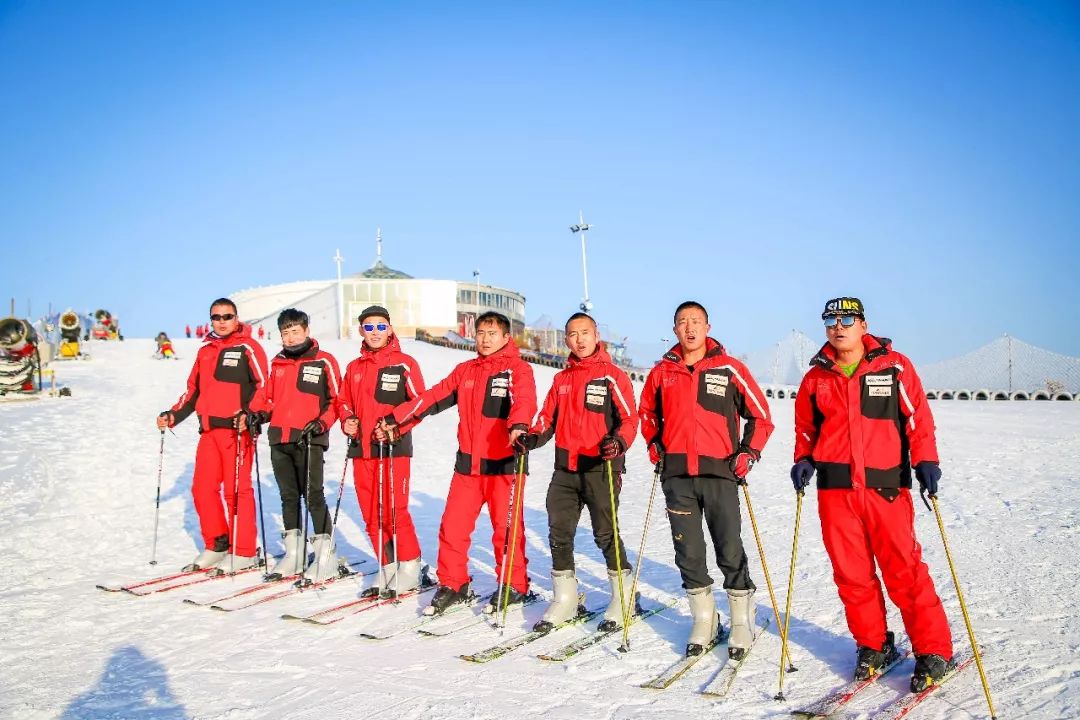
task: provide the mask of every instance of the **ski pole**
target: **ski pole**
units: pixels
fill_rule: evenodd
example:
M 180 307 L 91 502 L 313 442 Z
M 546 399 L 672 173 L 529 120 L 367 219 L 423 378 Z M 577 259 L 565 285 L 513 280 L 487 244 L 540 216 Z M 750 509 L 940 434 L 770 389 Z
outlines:
M 663 469 L 663 457 L 661 457 L 655 468 L 652 485 L 646 511 L 642 532 L 642 537 L 634 577 L 631 586 L 630 594 L 631 598 L 636 598 L 636 589 L 638 585 L 645 549 L 648 529 L 650 522 L 652 509 L 657 489 Z M 629 652 L 629 623 L 625 622 L 623 629 L 623 643 L 618 647 L 619 652 L 625 653 Z
M 156 565 L 156 550 L 158 535 L 160 508 L 160 500 L 163 465 L 163 456 L 165 436 L 165 431 L 163 428 L 160 432 L 159 465 L 157 476 L 157 489 L 155 505 L 154 529 L 152 551 L 152 558 L 149 564 Z
M 298 503 L 298 510 L 302 513 L 303 527 L 303 535 L 297 539 L 302 541 L 301 551 L 298 555 L 301 561 L 300 576 L 296 583 L 302 593 L 306 579 L 304 575 L 307 564 L 308 519 L 309 509 L 310 474 L 310 442 L 302 440 L 304 447 L 304 473 L 305 479 L 301 494 L 302 503 Z
M 332 522 L 331 535 L 332 544 L 335 537 L 340 507 L 341 505 L 344 492 L 344 484 L 346 480 L 347 472 L 350 459 L 348 453 L 353 441 L 351 437 L 347 439 L 345 462 L 340 483 Z
M 608 482 L 614 536 L 616 568 L 618 578 L 617 582 L 622 612 L 623 628 L 627 626 L 631 612 L 628 605 L 624 591 L 620 540 L 617 517 L 617 509 L 614 485 L 612 464 L 611 460 L 605 460 L 605 466 Z
M 261 492 L 261 481 L 258 456 L 257 435 L 252 435 L 255 476 L 256 490 L 259 509 L 259 515 L 262 549 L 264 573 L 264 580 L 267 571 L 269 569 L 264 517 L 263 502 Z
M 782 637 L 786 636 L 786 629 L 781 622 L 776 598 L 770 574 L 767 565 L 765 553 L 752 505 L 746 481 L 742 479 L 739 483 L 742 487 L 749 517 L 751 521 L 759 555 L 777 625 Z M 792 672 L 798 669 L 792 664 L 790 656 L 782 655 L 781 663 L 787 660 L 787 672 Z M 782 648 L 786 654 L 786 644 L 782 643 Z
M 780 663 L 779 690 L 774 699 L 778 701 L 786 700 L 783 691 L 783 686 L 785 674 L 785 656 L 790 663 L 787 647 L 791 613 L 791 603 L 793 592 L 799 531 L 801 520 L 801 512 L 804 495 L 804 491 L 798 491 L 797 496 L 797 504 L 791 558 L 789 572 L 789 578 L 785 610 L 785 619 L 783 631 L 781 636 L 782 644 Z
M 377 494 L 378 528 L 378 546 L 376 550 L 379 569 L 379 575 L 381 582 L 380 592 L 386 589 L 386 574 L 383 566 L 385 542 L 383 517 L 384 509 L 384 491 L 383 487 L 385 474 L 385 441 L 379 441 L 379 456 L 377 479 L 378 483 Z
M 234 476 L 234 495 L 232 513 L 232 527 L 229 557 L 229 573 L 233 575 L 235 568 L 235 563 L 237 532 L 238 504 L 239 483 L 242 458 L 242 432 L 237 428 L 236 435 L 236 452 Z
M 399 586 L 399 575 L 400 566 L 398 552 L 398 540 L 396 518 L 396 493 L 394 475 L 393 452 L 393 444 L 388 445 L 388 465 L 391 517 L 391 524 L 393 555 L 393 562 L 395 567 L 394 576 L 395 587 L 394 591 L 395 599 L 397 594 L 397 589 Z
M 504 629 L 510 593 L 512 572 L 517 539 L 518 516 L 517 509 L 521 502 L 525 469 L 526 453 L 521 453 L 518 457 L 514 484 L 511 486 L 509 516 L 509 521 L 506 534 L 509 541 L 509 559 L 507 559 L 507 552 L 505 548 L 503 559 L 505 588 L 500 585 L 499 589 L 502 597 L 501 620 L 496 619 L 501 634 Z
M 981 681 L 992 720 L 996 720 L 996 715 L 987 678 L 984 670 L 976 640 L 953 561 L 944 526 L 937 501 L 936 494 L 929 496 L 932 503 L 954 584 L 956 590 L 976 664 L 979 671 Z

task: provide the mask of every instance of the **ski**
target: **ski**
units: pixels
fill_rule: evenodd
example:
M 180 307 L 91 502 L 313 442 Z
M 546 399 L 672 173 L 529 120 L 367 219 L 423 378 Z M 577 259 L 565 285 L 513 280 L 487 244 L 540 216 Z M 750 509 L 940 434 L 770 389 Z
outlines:
M 805 707 L 791 711 L 792 716 L 809 719 L 824 719 L 835 715 L 839 712 L 859 693 L 876 682 L 883 676 L 896 667 L 911 654 L 911 650 L 898 648 L 899 655 L 894 661 L 885 665 L 873 676 L 864 680 L 854 680 L 844 685 Z
M 481 612 L 454 623 L 442 624 L 431 627 L 419 628 L 418 632 L 422 635 L 433 637 L 443 637 L 485 623 L 494 617 L 494 615 Z M 510 613 L 536 602 L 541 599 L 539 595 L 530 591 L 521 603 L 515 604 L 509 608 Z
M 919 693 L 908 692 L 902 695 L 888 705 L 871 715 L 871 720 L 899 720 L 905 717 L 924 700 L 940 687 L 974 662 L 974 656 L 970 649 L 956 654 L 955 659 L 955 666 L 950 670 L 937 682 Z
M 300 577 L 299 573 L 293 575 L 269 579 L 264 575 L 261 581 L 249 586 L 220 597 L 208 600 L 199 600 L 191 598 L 184 598 L 182 603 L 199 606 L 214 606 L 242 597 L 265 590 L 269 588 L 282 585 L 286 583 L 295 583 Z M 362 559 L 355 562 L 348 563 L 348 568 L 354 568 L 367 561 Z
M 729 659 L 700 692 L 704 695 L 718 697 L 725 697 L 730 690 L 740 669 L 750 655 L 757 642 L 764 634 L 771 622 L 771 617 L 766 616 L 758 622 L 759 630 L 755 635 L 750 646 L 739 660 Z
M 385 640 L 411 630 L 418 630 L 447 616 L 458 613 L 474 606 L 479 598 L 472 594 L 466 602 L 451 606 L 440 615 L 431 615 L 423 614 L 409 618 L 402 622 L 398 622 L 383 628 L 359 633 L 359 637 L 371 640 Z
M 436 589 L 434 585 L 411 591 L 405 592 L 395 597 L 384 598 L 379 596 L 355 599 L 305 615 L 282 614 L 282 619 L 299 621 L 310 624 L 321 625 L 328 625 L 333 624 L 353 615 L 380 607 L 389 607 L 397 604 L 402 600 Z
M 579 606 L 579 612 L 576 616 L 553 627 L 544 631 L 533 630 L 506 641 L 472 654 L 458 656 L 464 660 L 476 663 L 485 663 L 499 658 L 525 645 L 549 635 L 565 627 L 589 621 L 603 613 L 598 610 L 585 610 Z
M 150 585 L 136 588 L 124 588 L 124 592 L 137 596 L 144 596 L 152 594 L 166 592 L 224 578 L 232 578 L 263 570 L 261 564 L 252 567 L 243 569 L 230 574 L 217 567 L 206 571 L 197 571 L 190 576 L 183 578 L 176 582 Z
M 727 642 L 728 633 L 721 627 L 717 636 L 699 655 L 685 656 L 654 678 L 639 686 L 645 688 L 663 690 L 669 687 L 705 657 L 709 656 L 716 647 Z
M 343 574 L 320 581 L 309 583 L 302 586 L 293 581 L 290 586 L 267 595 L 247 599 L 236 605 L 214 604 L 209 606 L 211 610 L 230 612 L 250 608 L 283 598 L 292 596 L 308 590 L 316 590 L 331 584 L 340 579 L 351 577 L 361 577 L 373 574 L 375 570 L 364 572 L 350 571 Z M 263 587 L 275 587 L 274 583 Z
M 191 571 L 183 571 L 159 576 L 142 581 L 132 583 L 110 584 L 97 584 L 95 587 L 100 590 L 107 592 L 127 592 L 173 581 L 202 575 L 207 573 L 208 569 L 200 569 Z
M 587 636 L 578 639 L 549 653 L 537 655 L 539 659 L 552 662 L 561 662 L 577 655 L 589 648 L 604 642 L 617 634 L 621 637 L 622 627 L 607 631 L 596 630 Z M 667 602 L 651 608 L 635 615 L 632 624 L 656 614 L 660 613 L 672 607 L 677 603 L 677 599 L 672 599 Z

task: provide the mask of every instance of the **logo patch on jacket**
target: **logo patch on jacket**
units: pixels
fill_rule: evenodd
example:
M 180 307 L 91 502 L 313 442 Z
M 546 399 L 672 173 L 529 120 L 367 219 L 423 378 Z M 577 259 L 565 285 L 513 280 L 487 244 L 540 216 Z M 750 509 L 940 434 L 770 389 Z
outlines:
M 585 401 L 587 405 L 593 405 L 602 406 L 607 398 L 608 390 L 607 385 L 587 385 Z
M 243 350 L 228 350 L 222 353 L 222 365 L 229 367 L 238 367 L 240 359 L 243 355 Z
M 397 391 L 401 378 L 401 374 L 390 374 L 384 373 L 381 377 L 381 390 L 388 392 L 393 392 Z
M 866 382 L 868 397 L 891 397 L 893 389 L 893 377 L 890 375 L 866 375 L 864 377 Z
M 716 395 L 721 397 L 725 397 L 727 388 L 730 379 L 726 374 L 711 372 L 706 372 L 703 377 L 706 387 L 706 393 L 710 395 Z
M 504 377 L 494 377 L 491 382 L 491 397 L 506 397 L 509 384 L 509 379 Z
M 318 383 L 322 376 L 322 367 L 315 365 L 303 366 L 301 380 L 305 382 Z

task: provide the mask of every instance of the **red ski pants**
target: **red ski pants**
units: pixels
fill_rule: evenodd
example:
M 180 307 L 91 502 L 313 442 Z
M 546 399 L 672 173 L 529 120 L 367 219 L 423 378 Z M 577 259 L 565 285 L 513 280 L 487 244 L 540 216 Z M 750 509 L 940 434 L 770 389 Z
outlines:
M 395 503 L 398 550 L 398 561 L 416 560 L 421 554 L 419 543 L 409 509 L 409 485 L 411 458 L 403 456 L 390 459 L 366 458 L 353 459 L 353 472 L 357 496 L 368 536 L 377 556 L 380 543 L 383 549 L 382 561 L 384 565 L 392 563 L 394 559 L 393 533 L 395 522 Z M 380 463 L 382 467 L 382 531 L 380 540 L 379 507 L 379 489 Z M 391 492 L 391 477 L 393 482 L 393 496 Z
M 872 489 L 829 489 L 818 491 L 818 505 L 824 543 L 833 567 L 834 580 L 843 603 L 850 632 L 859 646 L 881 649 L 886 630 L 886 612 L 882 590 L 875 568 L 876 562 L 890 598 L 900 611 L 915 654 L 936 654 L 948 659 L 952 657 L 952 639 L 946 616 L 927 567 L 921 558 L 921 547 L 915 537 L 913 501 L 909 489 L 900 489 L 898 496 L 891 502 Z
M 235 430 L 219 428 L 206 431 L 200 435 L 196 454 L 192 493 L 205 547 L 213 548 L 217 537 L 227 535 L 231 544 L 234 539 L 232 521 L 235 510 L 237 518 L 234 553 L 239 556 L 248 557 L 256 555 L 256 534 L 254 494 L 251 480 L 252 446 L 249 434 L 243 432 L 241 446 L 242 450 L 239 471 L 239 494 L 236 493 L 237 465 L 237 434 Z
M 468 568 L 468 557 L 471 536 L 481 509 L 486 503 L 492 528 L 492 540 L 496 577 L 503 573 L 503 551 L 508 529 L 510 493 L 515 481 L 515 475 L 467 475 L 455 473 L 452 479 L 439 532 L 438 575 L 440 583 L 457 589 L 470 580 Z M 518 501 L 516 541 L 510 583 L 517 592 L 528 592 L 527 562 L 525 548 L 522 497 Z

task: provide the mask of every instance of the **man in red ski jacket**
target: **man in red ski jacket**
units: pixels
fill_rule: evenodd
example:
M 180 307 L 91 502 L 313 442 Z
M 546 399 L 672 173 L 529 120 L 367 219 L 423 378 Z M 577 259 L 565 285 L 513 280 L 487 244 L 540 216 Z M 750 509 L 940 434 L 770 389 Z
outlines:
M 637 414 L 632 385 L 626 373 L 612 362 L 592 317 L 584 313 L 574 313 L 565 324 L 565 343 L 571 351 L 566 368 L 557 373 L 536 421 L 523 441 L 530 451 L 555 437 L 555 470 L 547 492 L 546 505 L 548 514 L 554 600 L 534 629 L 548 631 L 578 615 L 579 600 L 574 558 L 574 539 L 583 506 L 588 506 L 595 541 L 605 556 L 612 597 L 600 628 L 611 631 L 620 628 L 628 602 L 631 569 L 623 544 L 615 535 L 616 519 L 613 515 L 612 496 L 617 510 L 626 450 L 632 443 L 637 429 Z M 610 466 L 610 477 L 605 471 Z
M 765 397 L 744 364 L 726 353 L 722 345 L 708 335 L 711 328 L 705 308 L 695 301 L 686 301 L 676 309 L 674 331 L 679 341 L 648 374 L 639 405 L 642 434 L 649 446 L 651 461 L 661 463 L 663 483 L 676 558 L 689 599 L 694 622 L 687 645 L 687 655 L 702 654 L 716 639 L 719 626 L 711 578 L 708 572 L 702 519 L 707 523 L 730 604 L 732 629 L 728 641 L 729 656 L 739 660 L 747 651 L 754 638 L 754 590 L 740 533 L 741 517 L 737 484 L 746 481 L 747 474 L 758 459 L 774 427 Z M 740 437 L 740 420 L 744 421 Z
M 275 566 L 272 574 L 281 578 L 303 573 L 306 579 L 316 582 L 333 577 L 338 573 L 339 565 L 333 540 L 332 521 L 326 506 L 324 491 L 324 454 L 329 446 L 329 430 L 336 418 L 336 409 L 341 381 L 336 358 L 321 349 L 310 333 L 308 314 L 291 307 L 280 313 L 277 320 L 283 347 L 271 363 L 270 380 L 251 403 L 252 414 L 248 416 L 248 429 L 257 436 L 263 423 L 269 423 L 267 434 L 271 449 L 271 460 L 281 499 L 286 554 Z M 304 498 L 312 522 L 314 561 L 306 567 L 306 537 L 301 537 L 300 497 Z
M 440 585 L 428 611 L 439 615 L 452 605 L 467 602 L 471 596 L 468 556 L 471 536 L 480 510 L 486 503 L 493 531 L 492 541 L 496 567 L 502 574 L 504 542 L 511 530 L 507 522 L 517 462 L 514 443 L 526 432 L 536 411 L 535 381 L 531 367 L 521 358 L 510 336 L 510 320 L 500 313 L 486 312 L 478 316 L 475 327 L 478 356 L 457 366 L 448 377 L 413 400 L 399 406 L 379 424 L 377 438 L 394 436 L 411 428 L 423 418 L 457 405 L 459 414 L 458 434 L 459 448 L 439 534 L 438 574 Z M 510 577 L 501 579 L 510 586 L 508 603 L 522 603 L 529 589 L 522 513 L 516 513 L 516 540 Z M 504 597 L 504 587 L 497 587 L 484 610 L 494 611 L 498 597 Z
M 911 690 L 920 691 L 944 675 L 952 658 L 952 641 L 947 619 L 915 536 L 913 503 L 910 491 L 912 466 L 922 488 L 935 496 L 940 475 L 933 418 L 918 375 L 907 357 L 891 349 L 891 341 L 868 334 L 863 303 L 856 297 L 830 299 L 822 313 L 827 339 L 803 379 L 795 401 L 795 464 L 790 472 L 796 491 L 801 493 L 816 471 L 819 513 L 823 538 L 850 630 L 857 644 L 856 680 L 872 677 L 897 658 L 893 633 L 887 630 L 884 597 L 874 564 L 879 568 L 890 597 L 899 608 L 917 660 Z
M 414 358 L 402 352 L 387 309 L 380 306 L 370 306 L 359 315 L 363 340 L 359 356 L 348 365 L 337 412 L 345 434 L 354 439 L 348 454 L 352 457 L 355 488 L 368 535 L 382 565 L 376 584 L 363 592 L 368 596 L 381 594 L 389 597 L 416 589 L 421 585 L 421 549 L 409 508 L 409 485 L 413 450 L 411 433 L 405 433 L 392 445 L 372 440 L 378 421 L 403 403 L 416 399 L 425 389 L 422 373 Z
M 250 327 L 239 321 L 235 304 L 227 298 L 219 298 L 212 303 L 210 311 L 213 327 L 198 352 L 187 382 L 186 390 L 171 408 L 158 414 L 157 428 L 174 427 L 194 412 L 198 418 L 200 429 L 192 488 L 194 503 L 199 518 L 205 549 L 185 570 L 220 567 L 231 572 L 254 566 L 257 562 L 254 496 L 250 476 L 253 445 L 249 435 L 236 427 L 237 417 L 243 418 L 250 409 L 250 402 L 266 382 L 267 363 L 264 351 L 250 336 Z

